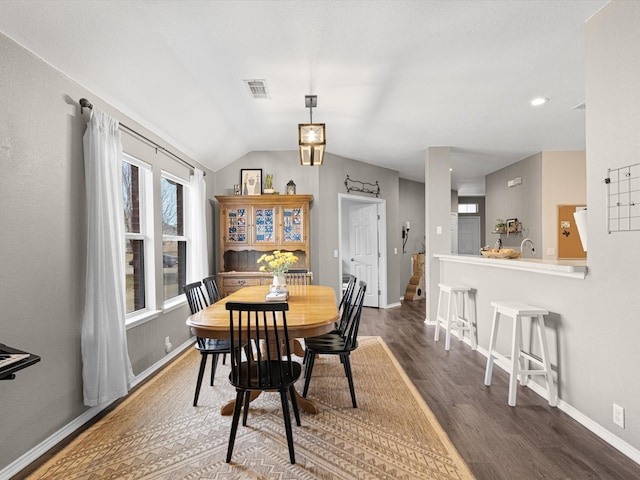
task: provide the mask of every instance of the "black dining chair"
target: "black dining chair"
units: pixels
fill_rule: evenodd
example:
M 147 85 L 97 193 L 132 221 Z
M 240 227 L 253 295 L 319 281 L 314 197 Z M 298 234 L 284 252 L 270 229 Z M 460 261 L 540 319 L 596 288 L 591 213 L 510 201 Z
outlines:
M 352 402 L 353 408 L 357 408 L 356 398 L 350 361 L 350 353 L 358 347 L 357 338 L 360 320 L 366 289 L 366 283 L 360 280 L 358 292 L 353 303 L 349 309 L 349 315 L 343 331 L 337 331 L 305 339 L 306 352 L 305 382 L 302 396 L 306 398 L 311 378 L 316 355 L 339 355 L 348 381 Z
M 349 279 L 343 293 L 338 309 L 341 318 L 336 322 L 335 327 L 330 333 L 343 333 L 350 316 L 351 310 L 353 306 L 351 302 L 353 297 L 355 286 L 357 279 L 354 275 L 349 275 Z M 309 354 L 308 350 L 304 348 L 303 364 L 306 364 Z
M 222 295 L 220 291 L 216 281 L 215 276 L 211 275 L 213 276 L 208 276 L 203 279 L 202 282 L 207 292 L 209 299 L 209 303 L 212 304 L 222 299 Z M 226 353 L 224 353 L 222 361 L 223 365 L 226 364 Z
M 286 316 L 288 303 L 248 303 L 228 302 L 225 307 L 229 312 L 230 325 L 229 334 L 231 345 L 248 345 L 253 341 L 256 346 L 253 353 L 247 354 L 247 348 L 234 348 L 231 356 L 231 372 L 229 378 L 230 382 L 237 390 L 226 461 L 231 461 L 241 411 L 244 406 L 243 420 L 242 424 L 246 427 L 251 391 L 278 391 L 280 395 L 291 464 L 295 464 L 295 458 L 290 415 L 288 401 L 291 401 L 297 425 L 301 426 L 294 385 L 301 375 L 301 365 L 291 359 L 291 351 Z
M 212 361 L 210 385 L 214 386 L 214 379 L 219 355 L 223 354 L 230 353 L 230 342 L 227 340 L 223 340 L 199 337 L 196 337 L 196 341 L 195 348 L 201 353 L 201 358 L 194 398 L 193 406 L 197 406 L 199 395 L 208 357 L 212 355 Z M 201 282 L 195 282 L 184 286 L 183 290 L 187 299 L 192 315 L 206 307 L 208 304 L 203 291 Z
M 214 275 L 203 278 L 202 282 L 207 292 L 209 299 L 209 303 L 212 304 L 220 300 L 222 297 Z

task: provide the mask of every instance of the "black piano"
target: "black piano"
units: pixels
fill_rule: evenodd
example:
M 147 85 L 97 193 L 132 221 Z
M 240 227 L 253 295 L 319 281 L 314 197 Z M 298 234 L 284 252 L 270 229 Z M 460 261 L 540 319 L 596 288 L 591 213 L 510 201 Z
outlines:
M 37 363 L 41 360 L 40 356 L 16 349 L 0 343 L 0 380 L 8 380 L 15 379 L 15 372 Z

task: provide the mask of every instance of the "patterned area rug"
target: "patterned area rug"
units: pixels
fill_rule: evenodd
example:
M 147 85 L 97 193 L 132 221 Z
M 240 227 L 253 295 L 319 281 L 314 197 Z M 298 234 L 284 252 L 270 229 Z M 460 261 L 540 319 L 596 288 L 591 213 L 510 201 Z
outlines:
M 209 386 L 205 375 L 198 407 L 191 407 L 200 356 L 193 348 L 189 350 L 125 400 L 101 420 L 84 432 L 29 477 L 33 479 L 118 479 L 374 479 L 379 480 L 418 479 L 448 480 L 473 478 L 460 456 L 383 341 L 378 337 L 360 337 L 359 347 L 351 356 L 358 408 L 352 408 L 347 381 L 338 358 L 331 356 L 317 358 L 308 396 L 318 404 L 321 413 L 314 415 L 301 412 L 302 427 L 292 426 L 297 464 L 290 465 L 278 393 L 263 393 L 251 405 L 247 427 L 239 426 L 232 463 L 224 463 L 232 417 L 219 415 L 220 406 L 236 396 L 228 381 L 228 365 L 219 365 L 214 387 Z M 302 392 L 302 382 L 296 388 Z

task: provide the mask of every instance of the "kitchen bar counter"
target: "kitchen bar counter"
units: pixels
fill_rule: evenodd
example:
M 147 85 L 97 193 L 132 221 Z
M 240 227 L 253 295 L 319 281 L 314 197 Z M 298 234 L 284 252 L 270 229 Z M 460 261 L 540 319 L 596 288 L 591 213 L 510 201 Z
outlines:
M 558 260 L 529 258 L 507 259 L 502 259 L 486 258 L 481 256 L 469 255 L 435 254 L 434 257 L 439 258 L 441 262 L 451 262 L 480 265 L 497 268 L 526 271 L 542 274 L 561 276 L 580 279 L 585 279 L 587 272 L 587 260 Z

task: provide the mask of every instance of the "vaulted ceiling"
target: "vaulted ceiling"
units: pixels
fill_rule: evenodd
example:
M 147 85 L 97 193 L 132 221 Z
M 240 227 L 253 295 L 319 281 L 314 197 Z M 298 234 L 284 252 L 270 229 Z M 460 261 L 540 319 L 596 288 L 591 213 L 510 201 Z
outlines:
M 297 124 L 310 120 L 303 98 L 307 93 L 319 96 L 313 119 L 327 124 L 327 152 L 397 170 L 403 178 L 424 181 L 424 156 L 428 146 L 452 146 L 452 186 L 464 195 L 481 194 L 484 190 L 484 175 L 542 150 L 581 150 L 585 148 L 585 110 L 575 107 L 585 102 L 584 59 L 584 22 L 608 1 L 604 0 L 548 0 L 302 1 L 109 1 L 1 0 L 0 5 L 0 31 L 129 116 L 215 172 L 249 151 L 297 149 Z M 269 93 L 267 99 L 253 99 L 244 80 L 264 79 Z M 549 103 L 535 108 L 528 104 L 533 97 L 548 97 Z

